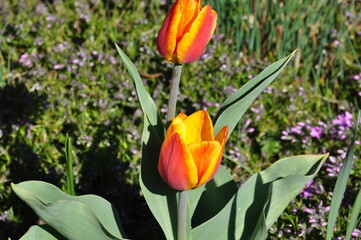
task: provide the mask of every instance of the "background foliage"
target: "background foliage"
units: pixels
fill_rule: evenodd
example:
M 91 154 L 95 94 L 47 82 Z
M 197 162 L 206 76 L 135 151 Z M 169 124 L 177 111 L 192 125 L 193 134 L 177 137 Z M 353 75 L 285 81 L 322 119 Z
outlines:
M 65 156 L 63 148 L 67 133 L 73 140 L 75 181 L 77 194 L 93 193 L 104 197 L 116 207 L 128 236 L 134 239 L 162 239 L 161 230 L 151 215 L 140 191 L 139 181 L 141 113 L 131 81 L 115 50 L 114 43 L 118 44 L 137 66 L 145 84 L 164 116 L 172 67 L 156 53 L 155 38 L 171 1 L 59 0 L 50 1 L 22 0 L 15 1 L 3 0 L 0 6 L 0 219 L 0 237 L 17 239 L 38 220 L 33 212 L 10 191 L 10 183 L 33 179 L 46 181 L 65 189 Z M 271 1 L 259 0 L 249 1 L 223 0 L 209 1 L 219 14 L 219 26 L 213 39 L 200 60 L 183 68 L 179 109 L 188 114 L 205 107 L 213 117 L 221 102 L 269 64 L 287 55 L 295 48 L 300 48 L 294 61 L 256 101 L 240 123 L 228 143 L 223 163 L 241 185 L 253 173 L 264 169 L 277 159 L 296 154 L 330 152 L 330 156 L 316 178 L 291 205 L 271 229 L 269 239 L 315 239 L 325 235 L 330 196 L 350 139 L 356 106 L 361 104 L 361 1 L 316 1 Z M 360 187 L 361 172 L 360 145 L 357 141 L 354 165 L 340 213 L 335 236 L 344 236 L 348 212 Z M 353 235 L 361 237 L 361 225 Z

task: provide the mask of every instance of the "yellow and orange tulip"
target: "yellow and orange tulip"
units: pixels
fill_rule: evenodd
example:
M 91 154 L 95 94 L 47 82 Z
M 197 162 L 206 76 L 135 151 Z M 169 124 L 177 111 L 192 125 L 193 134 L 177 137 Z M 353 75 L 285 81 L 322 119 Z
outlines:
M 202 54 L 207 44 L 211 38 L 216 27 L 217 17 L 217 13 L 212 9 L 210 5 L 207 5 L 202 8 L 200 4 L 201 0 L 177 0 L 171 8 L 165 19 L 157 37 L 157 48 L 161 55 L 170 63 L 187 63 L 196 61 Z
M 227 126 L 220 130 L 216 137 L 214 137 L 214 132 L 211 120 L 207 112 L 203 110 L 194 113 L 189 116 L 181 113 L 173 119 L 166 133 L 165 139 L 162 145 L 160 155 L 158 166 L 159 173 L 165 182 L 171 187 L 177 190 L 188 190 L 196 188 L 206 183 L 212 179 L 219 167 L 222 157 L 224 147 L 228 132 Z

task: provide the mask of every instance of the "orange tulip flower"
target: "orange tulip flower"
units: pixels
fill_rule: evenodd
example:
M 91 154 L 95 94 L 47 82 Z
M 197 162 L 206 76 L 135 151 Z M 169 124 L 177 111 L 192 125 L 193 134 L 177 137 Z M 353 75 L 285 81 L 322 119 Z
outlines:
M 173 119 L 166 133 L 165 139 L 162 145 L 158 165 L 158 169 L 163 179 L 168 185 L 177 190 L 188 190 L 199 187 L 212 179 L 217 171 L 221 161 L 224 147 L 228 132 L 228 126 L 221 129 L 214 139 L 213 125 L 207 112 L 203 110 L 194 113 L 189 116 L 181 113 Z
M 157 37 L 157 48 L 160 53 L 168 62 L 172 63 L 174 62 L 182 64 L 196 61 L 202 54 L 207 44 L 211 38 L 216 27 L 217 17 L 217 13 L 212 9 L 210 5 L 207 5 L 202 8 L 200 4 L 201 0 L 177 0 L 171 8 L 165 19 Z

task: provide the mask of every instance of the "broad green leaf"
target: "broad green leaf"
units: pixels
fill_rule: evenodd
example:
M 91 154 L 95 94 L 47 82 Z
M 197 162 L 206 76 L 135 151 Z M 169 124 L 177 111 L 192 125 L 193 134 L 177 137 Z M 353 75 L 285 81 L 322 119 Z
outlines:
M 229 201 L 234 195 L 237 192 L 238 188 L 232 177 L 228 171 L 222 166 L 220 166 L 215 176 L 211 181 L 207 183 L 202 191 L 199 201 L 196 201 L 194 207 L 196 207 L 192 220 L 192 226 L 194 227 L 199 225 L 214 216 L 223 209 L 223 208 Z M 192 191 L 200 191 L 196 189 Z
M 167 239 L 173 239 L 175 238 L 177 219 L 177 209 L 178 193 L 167 185 L 160 176 L 158 170 L 158 161 L 160 148 L 164 137 L 164 128 L 152 98 L 145 88 L 136 68 L 132 62 L 120 48 L 116 43 L 116 48 L 126 67 L 131 77 L 136 90 L 141 107 L 144 114 L 144 126 L 142 136 L 142 157 L 140 179 L 140 185 L 145 198 L 149 207 L 162 229 Z
M 253 102 L 261 93 L 280 73 L 286 66 L 296 51 L 296 50 L 289 55 L 289 56 L 278 61 L 272 64 L 265 69 L 258 75 L 256 77 L 249 81 L 235 93 L 228 98 L 226 100 L 222 105 L 214 121 L 215 122 L 214 131 L 216 133 L 225 126 L 228 126 L 228 138 L 241 118 L 246 111 Z
M 265 170 L 252 176 L 238 191 L 223 209 L 214 217 L 192 230 L 192 235 L 193 239 L 201 240 L 236 239 L 249 239 L 254 233 L 257 234 L 270 228 L 287 206 L 302 190 L 307 183 L 312 179 L 319 170 L 328 155 L 304 155 L 289 157 L 278 161 Z M 259 217 L 262 213 L 265 217 L 265 224 L 260 221 Z M 256 229 L 263 225 L 266 229 Z M 264 208 L 266 202 L 268 202 L 266 208 Z
M 255 228 L 251 229 L 252 228 L 247 228 L 247 230 L 251 230 L 247 233 L 245 233 L 242 235 L 242 239 L 252 239 L 263 240 L 267 238 L 267 233 L 266 218 L 265 214 L 267 206 L 271 196 L 269 195 L 272 191 L 271 192 L 269 188 L 268 191 L 267 189 L 268 194 L 267 198 L 264 199 L 264 202 L 259 205 L 264 207 L 260 208 L 262 207 L 257 208 L 261 211 L 258 213 L 253 213 L 254 216 L 258 216 L 258 220 L 256 224 Z M 270 189 L 272 186 L 273 185 L 270 185 Z
M 142 158 L 140 178 L 140 185 L 144 196 L 150 209 L 160 225 L 167 239 L 171 240 L 175 239 L 177 226 L 177 212 L 178 192 L 167 185 L 161 177 L 158 171 L 158 161 L 161 144 L 155 131 L 148 119 L 145 115 L 144 126 L 142 137 Z
M 19 239 L 21 240 L 66 240 L 66 238 L 60 234 L 50 226 L 48 225 L 35 225 L 31 227 L 30 227 L 28 231 Z
M 353 138 L 349 147 L 343 164 L 340 170 L 339 176 L 337 178 L 335 187 L 333 192 L 328 220 L 326 235 L 326 240 L 330 240 L 333 235 L 333 230 L 339 210 L 344 193 L 346 189 L 348 179 L 351 171 L 353 159 L 355 148 L 356 135 L 358 127 L 360 120 L 360 112 L 359 110 L 356 125 L 354 130 L 354 134 Z
M 352 210 L 349 217 L 350 221 L 347 227 L 346 235 L 345 240 L 350 240 L 352 233 L 354 230 L 357 224 L 358 217 L 361 211 L 361 190 L 359 190 L 359 191 L 356 198 L 352 208 Z
M 27 181 L 17 184 L 12 184 L 13 191 L 36 212 L 39 217 L 62 234 L 69 239 L 89 239 L 84 236 L 88 236 L 92 239 L 124 239 L 125 234 L 121 225 L 118 214 L 111 204 L 101 197 L 94 195 L 71 196 L 66 194 L 54 186 L 48 183 L 39 181 Z M 100 238 L 93 238 L 96 236 Z
M 145 88 L 138 72 L 135 66 L 125 53 L 121 50 L 117 44 L 115 44 L 116 48 L 130 75 L 134 85 L 142 111 L 146 115 L 149 120 L 151 125 L 157 129 L 157 133 L 161 139 L 163 138 L 164 130 L 162 123 L 153 100 L 150 95 Z

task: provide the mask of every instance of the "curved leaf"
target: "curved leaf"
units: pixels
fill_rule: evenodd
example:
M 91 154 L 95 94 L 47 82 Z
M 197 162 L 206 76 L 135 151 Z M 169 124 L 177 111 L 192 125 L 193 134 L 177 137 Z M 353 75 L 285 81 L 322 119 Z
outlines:
M 119 217 L 116 211 L 111 204 L 101 197 L 94 195 L 71 196 L 66 194 L 54 186 L 48 183 L 39 181 L 28 181 L 17 184 L 12 184 L 13 191 L 37 213 L 39 217 L 66 237 L 70 239 L 83 239 L 84 236 L 103 236 L 99 239 L 124 239 L 124 232 L 120 223 Z
M 198 191 L 202 194 L 197 196 L 199 198 L 189 205 L 194 208 L 192 209 L 194 213 L 192 219 L 192 226 L 197 226 L 204 222 L 208 220 L 222 210 L 224 207 L 234 195 L 237 192 L 238 188 L 233 178 L 227 170 L 221 165 L 218 170 L 214 178 L 203 187 L 202 189 L 200 188 L 190 191 L 193 194 Z
M 155 104 L 153 100 L 150 95 L 145 88 L 143 83 L 137 70 L 135 66 L 125 53 L 121 50 L 117 44 L 115 44 L 116 48 L 130 75 L 134 85 L 142 110 L 144 114 L 148 118 L 151 125 L 157 128 L 157 134 L 161 134 L 160 137 L 164 134 L 164 129 Z
M 350 212 L 349 217 L 350 221 L 347 227 L 346 236 L 345 235 L 345 240 L 350 240 L 351 238 L 352 233 L 356 227 L 357 225 L 358 217 L 361 212 L 361 188 L 358 193 L 354 203 L 352 207 L 352 211 Z
M 224 239 L 249 239 L 254 234 L 260 233 L 270 228 L 287 206 L 291 200 L 299 194 L 310 179 L 312 179 L 319 170 L 328 155 L 303 155 L 286 158 L 278 161 L 265 170 L 252 176 L 238 191 L 235 195 L 222 210 L 214 217 L 192 230 L 192 235 L 193 239 L 201 240 Z M 265 224 L 261 223 L 259 217 L 260 213 L 265 216 Z M 264 225 L 266 229 L 256 229 Z M 266 208 L 264 208 L 267 201 L 268 201 Z
M 176 229 L 178 193 L 167 185 L 160 176 L 158 170 L 158 161 L 160 148 L 164 138 L 165 129 L 160 118 L 153 100 L 145 88 L 137 70 L 133 63 L 116 43 L 116 48 L 130 75 L 134 84 L 143 113 L 144 126 L 142 136 L 142 157 L 140 177 L 140 186 L 149 207 L 154 216 L 160 225 L 167 239 L 174 239 Z
M 35 226 L 31 226 L 27 232 L 19 239 L 21 240 L 66 240 L 66 238 L 58 233 L 58 232 L 48 225 L 33 225 Z
M 171 240 L 175 239 L 177 223 L 177 203 L 179 196 L 178 192 L 167 185 L 161 177 L 158 171 L 158 161 L 161 144 L 155 129 L 150 123 L 149 119 L 145 115 L 144 122 L 144 127 L 142 137 L 142 158 L 140 178 L 140 184 L 142 192 L 152 213 L 160 225 L 167 239 Z
M 214 131 L 216 133 L 225 126 L 228 126 L 228 138 L 245 112 L 262 91 L 275 79 L 286 66 L 296 51 L 296 50 L 289 55 L 289 56 L 278 61 L 272 64 L 265 69 L 258 75 L 256 77 L 249 81 L 235 93 L 228 98 L 226 100 L 222 105 L 214 121 L 215 122 Z

